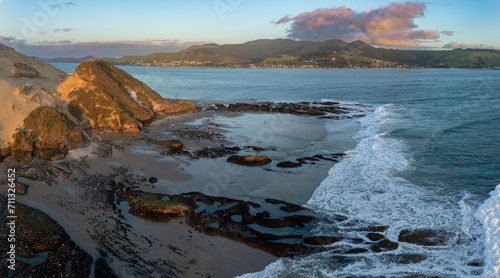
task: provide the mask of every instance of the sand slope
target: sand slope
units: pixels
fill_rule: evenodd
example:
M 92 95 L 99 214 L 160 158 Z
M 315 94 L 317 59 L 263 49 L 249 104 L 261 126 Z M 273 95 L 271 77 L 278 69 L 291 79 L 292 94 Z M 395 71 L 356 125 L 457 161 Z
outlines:
M 67 77 L 65 73 L 43 62 L 17 52 L 12 48 L 0 44 L 0 148 L 7 147 L 12 141 L 12 135 L 17 127 L 22 127 L 24 118 L 32 111 L 41 105 L 54 106 L 59 106 L 61 102 L 53 90 Z

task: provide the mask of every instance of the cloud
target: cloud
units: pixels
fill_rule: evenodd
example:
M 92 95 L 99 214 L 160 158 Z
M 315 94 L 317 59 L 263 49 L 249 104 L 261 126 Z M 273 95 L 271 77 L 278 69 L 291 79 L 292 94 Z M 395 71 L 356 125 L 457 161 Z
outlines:
M 62 3 L 52 4 L 51 7 L 56 8 L 57 8 L 64 5 L 75 5 L 75 3 L 73 2 L 64 2 Z
M 459 43 L 455 41 L 452 42 L 447 44 L 442 47 L 445 48 L 463 48 L 482 49 L 496 49 L 496 50 L 500 49 L 499 47 L 493 46 L 489 46 L 483 43 L 472 44 L 464 43 Z
M 444 30 L 446 31 L 441 31 L 441 33 L 448 36 L 452 36 L 454 33 L 454 31 L 450 31 Z
M 65 45 L 72 44 L 73 42 L 69 40 L 62 40 L 60 41 L 46 41 L 36 43 L 39 45 Z
M 209 43 L 204 41 L 184 42 L 177 40 L 158 40 L 136 41 L 114 41 L 92 42 L 76 42 L 68 40 L 54 41 L 43 41 L 35 43 L 29 43 L 25 40 L 17 40 L 13 37 L 4 37 L 0 36 L 0 42 L 9 46 L 26 55 L 50 58 L 57 57 L 81 57 L 89 55 L 97 57 L 112 57 L 116 58 L 128 55 L 144 55 L 162 52 L 175 52 L 195 44 L 200 44 Z
M 305 12 L 294 17 L 286 16 L 274 23 L 281 24 L 291 22 L 291 28 L 287 30 L 289 38 L 307 40 L 320 41 L 330 39 L 340 39 L 350 41 L 360 39 L 368 43 L 381 46 L 418 46 L 419 43 L 430 41 L 439 41 L 439 32 L 435 30 L 416 30 L 415 19 L 424 16 L 424 12 L 426 8 L 426 4 L 422 2 L 407 2 L 403 3 L 394 3 L 372 10 L 367 10 L 359 12 L 347 6 L 343 6 L 338 8 L 324 9 L 318 9 L 311 12 Z
M 53 29 L 53 32 L 70 32 L 74 29 L 70 28 L 61 28 L 57 29 Z

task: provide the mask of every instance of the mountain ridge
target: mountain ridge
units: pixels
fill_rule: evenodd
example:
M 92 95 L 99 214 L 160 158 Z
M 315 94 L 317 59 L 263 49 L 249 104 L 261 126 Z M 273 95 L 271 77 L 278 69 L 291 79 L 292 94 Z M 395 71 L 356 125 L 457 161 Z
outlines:
M 112 63 L 120 65 L 131 65 L 177 67 L 187 66 L 200 67 L 309 67 L 328 68 L 375 68 L 386 67 L 393 68 L 400 67 L 411 68 L 415 67 L 432 68 L 495 68 L 500 67 L 500 51 L 487 49 L 421 50 L 409 50 L 378 48 L 371 46 L 360 40 L 349 43 L 336 39 L 318 42 L 308 41 L 299 41 L 288 39 L 260 39 L 239 44 L 218 45 L 214 44 L 204 45 L 194 45 L 175 53 L 157 53 L 141 56 L 126 56 L 112 60 Z

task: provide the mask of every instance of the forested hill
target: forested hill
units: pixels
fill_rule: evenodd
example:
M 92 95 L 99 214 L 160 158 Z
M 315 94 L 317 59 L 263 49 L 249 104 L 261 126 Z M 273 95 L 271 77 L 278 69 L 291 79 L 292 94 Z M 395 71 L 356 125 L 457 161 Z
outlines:
M 175 53 L 157 53 L 144 56 L 127 56 L 111 61 L 116 64 L 127 65 L 160 66 L 171 67 L 185 66 L 214 67 L 295 67 L 318 68 L 394 68 L 398 67 L 455 68 L 500 68 L 500 51 L 487 49 L 422 50 L 404 50 L 380 48 L 373 47 L 361 41 L 356 41 L 349 43 L 339 40 L 329 40 L 321 42 L 303 41 L 298 41 L 286 39 L 276 39 L 274 40 L 256 40 L 241 44 L 234 44 L 220 45 L 216 44 L 196 45 Z

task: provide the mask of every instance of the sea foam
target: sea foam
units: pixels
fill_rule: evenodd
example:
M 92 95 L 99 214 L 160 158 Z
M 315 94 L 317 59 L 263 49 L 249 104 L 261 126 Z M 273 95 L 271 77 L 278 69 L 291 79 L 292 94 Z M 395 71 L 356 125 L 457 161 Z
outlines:
M 494 191 L 490 193 L 491 197 L 484 202 L 479 208 L 476 216 L 483 225 L 484 232 L 485 252 L 485 277 L 500 277 L 500 185 L 498 185 Z
M 263 271 L 251 274 L 247 274 L 241 277 L 343 277 L 352 275 L 369 276 L 389 275 L 399 277 L 410 273 L 433 276 L 460 277 L 468 277 L 479 274 L 480 270 L 468 264 L 472 261 L 480 261 L 482 256 L 481 232 L 473 228 L 479 226 L 478 221 L 473 217 L 477 207 L 471 199 L 469 194 L 452 194 L 437 187 L 426 187 L 417 185 L 404 178 L 400 174 L 411 171 L 413 159 L 405 142 L 391 135 L 392 130 L 405 126 L 399 115 L 406 112 L 393 104 L 386 104 L 360 119 L 360 128 L 353 138 L 358 142 L 355 148 L 347 152 L 345 158 L 330 169 L 328 177 L 322 182 L 308 202 L 307 206 L 321 213 L 343 214 L 351 219 L 359 220 L 363 223 L 373 223 L 386 225 L 390 228 L 384 233 L 385 237 L 396 242 L 401 229 L 442 229 L 455 234 L 449 245 L 436 248 L 429 248 L 401 242 L 396 254 L 422 254 L 426 259 L 421 262 L 413 264 L 399 264 L 385 260 L 383 254 L 362 254 L 345 256 L 329 251 L 298 258 L 282 258 L 266 267 Z M 339 126 L 331 122 L 326 124 L 327 129 L 333 133 L 338 132 Z M 350 227 L 340 227 L 347 232 L 346 236 L 360 237 Z
M 404 141 L 389 136 L 390 132 L 398 123 L 398 115 L 399 109 L 391 103 L 377 108 L 373 113 L 361 118 L 361 130 L 353 137 L 359 142 L 353 150 L 347 152 L 347 156 L 339 163 L 330 169 L 329 175 L 316 190 L 307 204 L 313 208 L 340 213 L 363 220 L 391 226 L 394 232 L 406 227 L 425 227 L 442 228 L 449 227 L 461 209 L 449 204 L 456 203 L 458 197 L 439 194 L 439 190 L 420 187 L 397 175 L 412 169 L 412 158 Z M 392 234 L 393 240 L 397 234 Z

